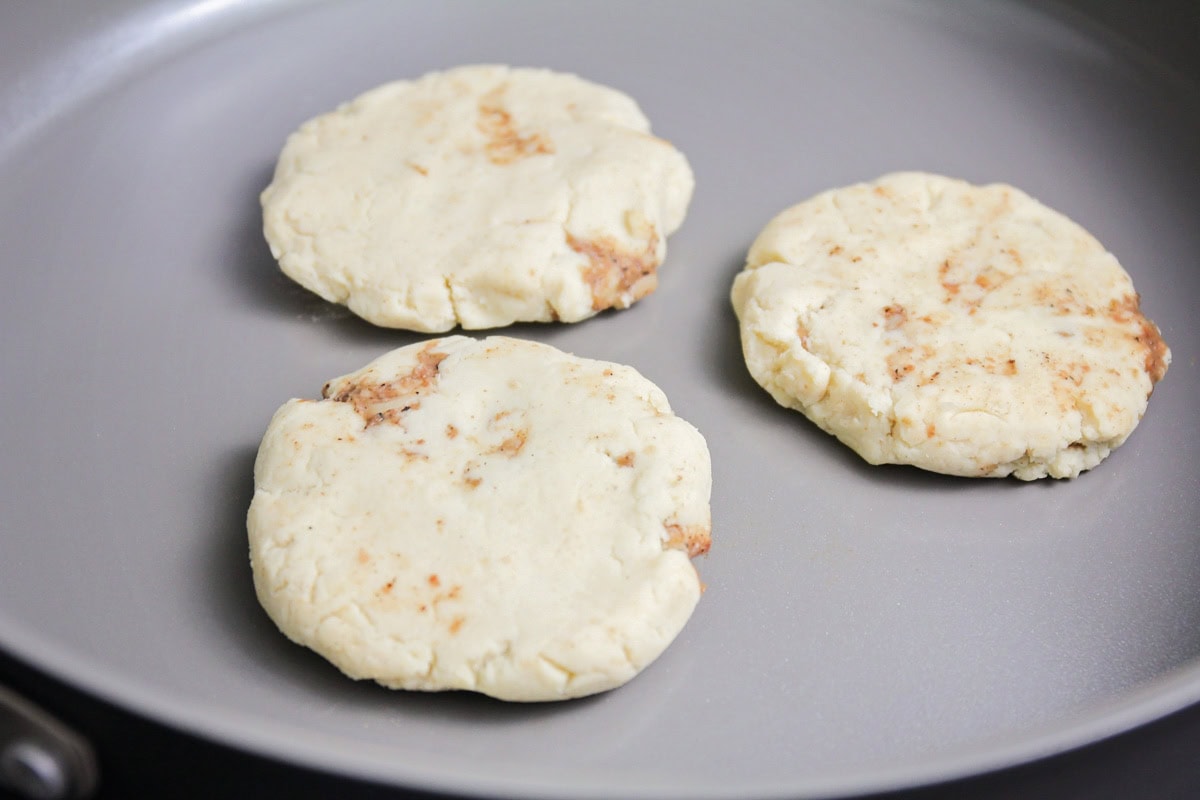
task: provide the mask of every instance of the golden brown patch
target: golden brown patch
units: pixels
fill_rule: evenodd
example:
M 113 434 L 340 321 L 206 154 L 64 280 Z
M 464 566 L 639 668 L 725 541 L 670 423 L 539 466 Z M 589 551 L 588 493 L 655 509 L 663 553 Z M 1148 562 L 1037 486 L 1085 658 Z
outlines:
M 809 338 L 809 331 L 802 319 L 797 321 L 796 330 L 802 349 L 808 350 Z
M 502 165 L 508 164 L 520 159 L 541 154 L 551 154 L 555 152 L 552 141 L 543 133 L 535 132 L 525 136 L 520 135 L 510 113 L 503 107 L 501 100 L 505 87 L 501 86 L 490 92 L 481 99 L 478 108 L 479 117 L 477 128 L 487 139 L 484 149 L 488 158 L 493 164 Z
M 916 368 L 915 363 L 914 347 L 908 346 L 898 348 L 889 354 L 886 359 L 886 364 L 891 374 L 893 382 L 899 382 L 914 372 Z
M 1088 364 L 1077 362 L 1072 362 L 1067 364 L 1057 372 L 1057 376 L 1064 381 L 1066 381 L 1078 386 L 1082 384 L 1087 373 L 1092 369 Z
M 357 562 L 363 565 L 368 564 L 371 560 L 370 556 L 365 549 L 360 548 L 357 553 Z
M 414 162 L 410 161 L 406 161 L 405 164 L 409 167 L 423 176 L 428 176 L 428 169 Z
M 473 489 L 478 487 L 482 483 L 482 479 L 477 477 L 469 476 L 464 477 L 464 481 L 469 487 Z
M 449 623 L 448 630 L 453 635 L 458 633 L 465 621 L 465 618 L 461 616 L 457 616 Z
M 886 330 L 893 331 L 899 328 L 907 322 L 907 313 L 903 306 L 897 304 L 885 306 L 883 309 L 884 321 Z
M 843 248 L 839 245 L 835 245 L 828 251 L 828 255 L 835 256 L 843 252 Z
M 949 274 L 952 268 L 951 262 L 948 259 L 943 261 L 939 268 L 939 281 L 945 291 L 952 297 L 959 293 L 960 283 L 949 281 Z
M 428 584 L 431 586 L 436 587 L 440 586 L 441 581 L 437 574 L 430 574 L 427 579 Z
M 382 594 L 387 594 L 391 592 L 396 582 L 396 578 L 392 578 L 392 579 L 382 586 L 379 591 Z
M 458 429 L 452 425 L 446 425 L 446 439 L 452 439 L 456 436 L 458 436 Z
M 1162 337 L 1158 327 L 1140 312 L 1140 298 L 1136 293 L 1111 302 L 1108 311 L 1109 318 L 1119 323 L 1132 323 L 1138 327 L 1138 333 L 1134 335 L 1134 339 L 1144 350 L 1144 369 L 1154 384 L 1162 379 L 1167 371 L 1169 360 L 1169 349 Z
M 615 459 L 616 463 L 621 467 L 631 467 L 634 465 L 635 457 L 634 451 L 628 451 Z
M 657 231 L 651 227 L 644 249 L 637 252 L 627 249 L 610 236 L 603 236 L 593 239 L 579 239 L 568 232 L 566 236 L 568 247 L 588 259 L 588 264 L 583 270 L 583 278 L 590 287 L 593 298 L 592 309 L 598 311 L 610 308 L 625 308 L 655 290 L 657 286 L 656 269 L 659 263 L 657 253 L 659 239 Z
M 708 553 L 711 546 L 711 531 L 708 525 L 680 525 L 676 523 L 663 523 L 667 534 L 664 545 L 669 548 L 685 550 L 691 558 Z
M 936 434 L 936 426 L 932 423 L 928 423 L 926 429 L 926 434 L 927 438 L 933 438 Z
M 327 383 L 322 392 L 324 398 L 337 402 L 349 403 L 364 420 L 367 428 L 385 422 L 400 424 L 403 413 L 420 408 L 420 402 L 416 400 L 384 409 L 376 408 L 381 404 L 404 400 L 418 395 L 436 379 L 440 363 L 446 358 L 447 354 L 433 351 L 438 341 L 434 341 L 427 344 L 417 355 L 418 363 L 409 374 L 388 381 L 376 382 L 365 379 L 350 384 L 334 395 L 330 397 L 331 384 Z
M 526 443 L 528 433 L 527 430 L 517 430 L 514 434 L 503 441 L 494 451 L 502 453 L 511 457 L 515 456 L 522 450 Z

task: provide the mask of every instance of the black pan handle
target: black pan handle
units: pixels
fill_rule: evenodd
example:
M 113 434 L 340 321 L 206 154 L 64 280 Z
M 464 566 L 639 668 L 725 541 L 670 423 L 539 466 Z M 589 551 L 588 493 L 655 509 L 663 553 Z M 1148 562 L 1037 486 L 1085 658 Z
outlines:
M 98 784 L 99 772 L 93 749 L 85 739 L 57 719 L 13 692 L 0 686 L 0 789 L 6 789 L 31 800 L 82 800 L 92 796 Z

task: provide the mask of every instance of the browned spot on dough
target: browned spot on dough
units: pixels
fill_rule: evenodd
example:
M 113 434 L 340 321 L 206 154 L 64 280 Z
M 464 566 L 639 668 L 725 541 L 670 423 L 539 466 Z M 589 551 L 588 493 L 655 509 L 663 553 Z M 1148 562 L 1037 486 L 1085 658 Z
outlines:
M 896 304 L 883 307 L 884 322 L 886 330 L 895 330 L 901 327 L 907 320 L 907 313 L 903 306 Z
M 418 606 L 418 611 L 423 613 L 427 611 L 429 607 L 425 604 L 421 604 L 419 605 Z
M 490 92 L 481 99 L 478 108 L 479 117 L 477 128 L 488 140 L 484 147 L 488 158 L 493 164 L 505 165 L 520 159 L 542 154 L 551 154 L 555 152 L 552 141 L 543 133 L 535 132 L 525 136 L 520 135 L 510 113 L 501 105 L 501 97 L 504 90 L 503 86 Z
M 1017 365 L 1015 359 L 1000 360 L 992 356 L 988 356 L 981 359 L 973 358 L 967 358 L 962 362 L 968 366 L 979 367 L 984 371 L 991 374 L 1011 376 L 1017 373 Z
M 458 433 L 458 429 L 452 424 L 448 424 L 446 428 L 446 436 L 452 439 L 457 437 Z
M 621 467 L 631 467 L 634 465 L 635 457 L 634 451 L 629 451 L 616 458 L 616 463 Z
M 406 161 L 405 164 L 409 167 L 423 176 L 428 176 L 428 169 L 414 162 L 410 161 Z
M 482 480 L 481 478 L 469 476 L 464 477 L 464 482 L 471 488 L 477 488 L 481 484 Z
M 806 350 L 808 349 L 809 339 L 809 331 L 802 320 L 798 320 L 796 327 L 796 331 L 802 348 Z
M 436 587 L 440 586 L 440 577 L 436 574 L 430 574 L 427 579 L 428 584 L 431 586 Z
M 448 630 L 452 635 L 458 633 L 465 621 L 465 618 L 461 616 L 457 616 L 449 623 Z
M 835 256 L 843 252 L 843 248 L 839 245 L 835 245 L 828 251 L 828 255 Z
M 1140 299 L 1137 294 L 1131 294 L 1110 303 L 1108 314 L 1111 319 L 1119 323 L 1132 323 L 1138 327 L 1139 331 L 1133 338 L 1144 348 L 1144 368 L 1153 383 L 1157 383 L 1166 373 L 1168 367 L 1169 349 L 1156 325 L 1140 312 Z
M 592 309 L 598 311 L 610 308 L 625 308 L 655 290 L 657 286 L 656 269 L 659 263 L 657 253 L 659 239 L 657 231 L 651 227 L 645 246 L 641 251 L 630 251 L 608 235 L 592 239 L 579 239 L 568 232 L 566 239 L 570 249 L 588 258 L 588 264 L 583 270 L 583 278 L 590 287 L 593 298 Z
M 402 414 L 420 407 L 419 401 L 415 400 L 398 407 L 376 410 L 377 405 L 416 396 L 424 389 L 428 388 L 436 378 L 440 364 L 448 355 L 432 350 L 438 344 L 436 340 L 427 344 L 417 355 L 418 363 L 410 373 L 388 381 L 376 382 L 364 378 L 347 386 L 335 395 L 330 396 L 331 385 L 327 383 L 323 390 L 323 396 L 335 402 L 349 403 L 364 420 L 367 427 L 387 422 L 399 425 Z
M 958 294 L 959 290 L 959 283 L 949 281 L 948 276 L 952 266 L 948 259 L 943 261 L 939 268 L 939 281 L 945 291 L 951 296 Z
M 926 428 L 926 434 L 927 438 L 933 438 L 936 434 L 936 427 L 933 423 L 929 423 Z
M 1067 364 L 1056 373 L 1059 378 L 1066 382 L 1070 382 L 1076 386 L 1081 386 L 1086 375 L 1092 369 L 1087 363 L 1073 362 Z
M 1004 251 L 1013 261 L 1018 267 L 1023 267 L 1024 264 L 1023 259 L 1019 252 L 1014 248 L 1009 248 Z
M 392 578 L 379 590 L 381 594 L 387 594 L 391 592 L 396 582 L 396 578 Z
M 502 453 L 511 457 L 516 456 L 525 446 L 528 434 L 528 430 L 517 430 L 492 451 Z
M 664 527 L 667 533 L 665 547 L 685 550 L 691 558 L 707 553 L 711 546 L 711 531 L 708 525 L 680 525 L 676 523 L 664 523 Z

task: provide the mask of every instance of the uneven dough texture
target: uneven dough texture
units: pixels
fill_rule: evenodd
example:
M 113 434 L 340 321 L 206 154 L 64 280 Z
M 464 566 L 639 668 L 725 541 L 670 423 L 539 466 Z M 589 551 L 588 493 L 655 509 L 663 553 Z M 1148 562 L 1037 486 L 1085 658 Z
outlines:
M 465 689 L 517 701 L 555 700 L 597 693 L 623 684 L 660 655 L 686 623 L 702 591 L 691 558 L 709 547 L 711 470 L 706 443 L 692 426 L 672 414 L 663 392 L 629 367 L 570 356 L 546 345 L 499 336 L 480 340 L 454 336 L 398 349 L 325 386 L 322 401 L 292 399 L 275 413 L 259 449 L 248 528 L 255 587 L 263 607 L 289 638 L 318 652 L 354 679 L 370 678 L 392 688 L 423 690 Z
M 518 321 L 580 321 L 608 308 L 625 308 L 657 288 L 656 270 L 666 254 L 666 237 L 683 222 L 694 184 L 688 161 L 671 144 L 650 134 L 649 123 L 631 97 L 571 75 L 544 70 L 498 66 L 469 66 L 379 86 L 332 112 L 308 121 L 286 141 L 272 182 L 262 194 L 265 236 L 284 273 L 327 300 L 344 305 L 376 325 L 430 332 L 498 327 Z
M 1031 479 L 1073 477 L 1093 467 L 1127 439 L 1143 415 L 1154 384 L 1165 375 L 1171 356 L 1155 325 L 1143 316 L 1130 278 L 1110 253 L 1080 226 L 1009 185 L 974 186 L 958 180 L 921 173 L 897 173 L 869 183 L 828 191 L 783 212 L 768 224 L 751 247 L 745 270 L 733 281 L 732 302 L 739 319 L 744 356 L 751 375 L 781 404 L 799 410 L 873 464 L 901 463 L 951 475 Z

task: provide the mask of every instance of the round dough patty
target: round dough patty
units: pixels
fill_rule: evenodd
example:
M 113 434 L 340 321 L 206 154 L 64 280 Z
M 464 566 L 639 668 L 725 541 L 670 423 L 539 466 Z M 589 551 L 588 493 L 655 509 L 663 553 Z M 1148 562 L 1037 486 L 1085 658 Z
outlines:
M 749 372 L 781 404 L 799 410 L 873 464 L 898 463 L 964 477 L 1069 478 L 1094 467 L 1129 436 L 1143 415 L 1154 384 L 1164 376 L 1171 356 L 1155 325 L 1143 316 L 1130 278 L 1110 253 L 1080 226 L 1009 185 L 978 186 L 928 173 L 897 173 L 866 183 L 825 192 L 778 215 L 758 236 L 731 291 Z
M 701 594 L 701 584 L 689 557 L 708 551 L 711 472 L 707 445 L 695 428 L 672 414 L 663 392 L 630 367 L 575 357 L 543 344 L 501 337 L 478 340 L 457 336 L 400 348 L 325 386 L 322 401 L 293 399 L 276 411 L 259 449 L 248 529 L 255 587 L 264 608 L 287 637 L 318 652 L 354 679 L 371 678 L 388 687 L 419 690 L 466 689 L 508 700 L 543 701 L 588 695 L 622 685 L 655 659 L 683 628 Z
M 261 195 L 265 236 L 283 271 L 303 286 L 378 325 L 430 332 L 498 327 L 518 321 L 580 321 L 608 308 L 625 308 L 657 288 L 656 270 L 666 254 L 666 236 L 681 226 L 695 182 L 685 157 L 667 142 L 651 135 L 649 123 L 632 98 L 612 89 L 554 71 L 498 66 L 468 66 L 383 85 L 304 125 L 287 139 L 271 183 Z

